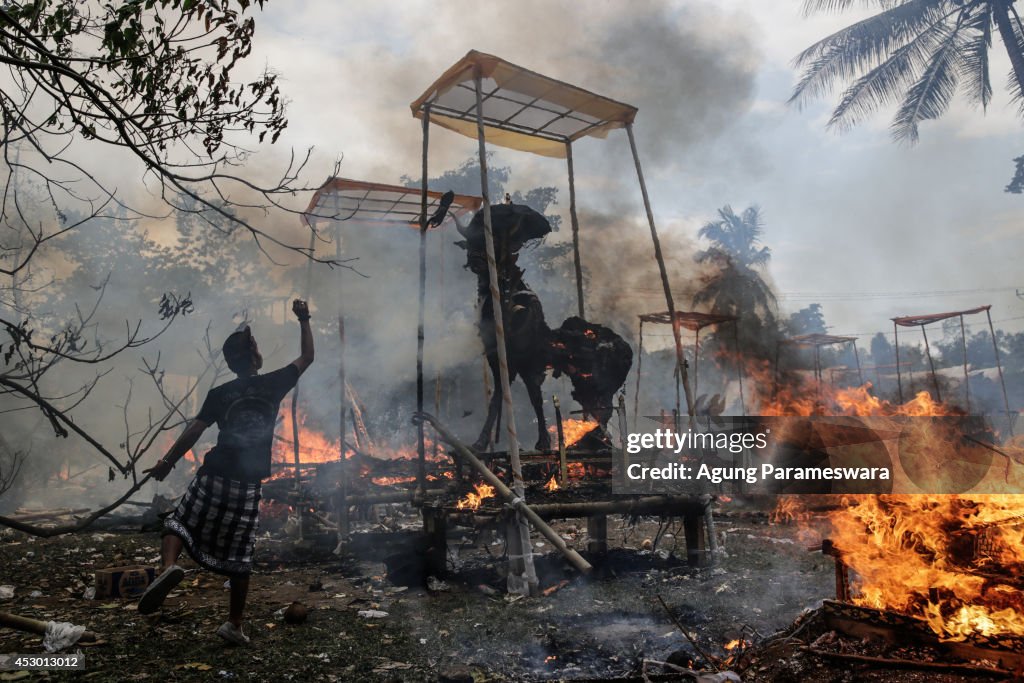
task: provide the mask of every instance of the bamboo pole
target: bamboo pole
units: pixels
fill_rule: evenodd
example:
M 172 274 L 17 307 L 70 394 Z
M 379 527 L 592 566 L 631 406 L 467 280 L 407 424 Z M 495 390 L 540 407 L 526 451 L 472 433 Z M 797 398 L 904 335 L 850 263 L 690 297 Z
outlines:
M 477 458 L 473 451 L 463 444 L 438 422 L 435 417 L 426 413 L 419 413 L 414 417 L 414 421 L 429 422 L 441 439 L 448 443 L 460 456 L 472 465 L 489 485 L 493 486 L 501 497 L 519 513 L 523 524 L 530 523 L 579 571 L 586 574 L 592 571 L 592 566 L 573 549 L 569 547 L 558 533 L 554 530 L 535 512 L 528 506 L 522 496 L 510 489 L 481 461 Z M 529 545 L 524 545 L 523 549 L 524 555 L 529 552 Z M 532 566 L 532 553 L 530 561 Z
M 636 380 L 636 386 L 634 398 L 634 424 L 639 425 L 638 419 L 639 401 L 641 382 L 642 361 L 643 355 L 643 320 L 640 318 L 638 340 L 637 366 L 636 371 L 637 375 Z
M 503 308 L 504 304 L 499 286 L 489 197 L 483 116 L 482 77 L 480 69 L 476 67 L 474 74 L 477 131 L 486 255 L 499 365 L 499 373 L 508 440 L 508 448 L 513 477 L 513 488 L 517 499 L 523 500 L 524 488 L 514 410 L 512 399 L 505 337 Z M 508 587 L 511 592 L 525 596 L 536 591 L 539 584 L 535 572 L 528 524 L 521 513 L 517 519 L 522 546 L 521 558 L 517 560 L 510 556 Z
M 894 319 L 894 337 L 895 361 L 897 374 L 899 403 L 903 404 L 903 398 L 902 379 L 901 375 L 898 338 L 898 325 Z
M 348 478 L 345 454 L 346 426 L 346 398 L 345 394 L 346 376 L 344 359 L 345 341 L 344 319 L 341 314 L 339 304 L 338 326 L 339 348 L 339 368 L 340 404 L 339 408 L 340 456 L 342 466 L 339 470 L 338 507 L 339 516 L 338 529 L 338 544 L 335 550 L 340 550 L 347 537 L 349 529 L 348 506 Z
M 426 247 L 427 223 L 428 159 L 430 108 L 427 104 L 423 109 L 422 124 L 421 202 L 419 256 L 419 287 L 416 370 L 416 389 L 417 411 L 422 412 L 424 408 L 424 387 L 423 366 L 425 331 Z M 424 432 L 422 424 L 417 426 L 417 454 L 418 458 L 417 479 L 418 490 L 423 493 L 426 489 L 426 462 Z
M 855 357 L 855 362 L 857 367 L 858 373 L 858 377 L 859 385 L 862 386 L 864 385 L 864 379 L 861 365 L 859 357 L 859 353 L 857 347 L 855 340 L 851 342 Z
M 568 484 L 566 453 L 564 434 L 564 428 L 562 422 L 562 417 L 560 407 L 560 401 L 558 395 L 553 395 L 552 399 L 554 407 L 556 422 L 556 430 L 559 455 L 559 484 L 564 487 Z
M 816 383 L 816 399 L 819 403 L 821 399 L 821 389 L 822 379 L 820 363 L 820 346 L 816 345 L 814 347 L 814 363 Z
M 618 454 L 618 467 L 613 469 L 613 476 L 617 468 L 620 477 L 624 477 L 627 464 L 627 442 L 628 430 L 625 401 L 625 390 L 619 392 L 618 399 L 619 426 L 620 436 L 620 448 Z
M 967 413 L 970 414 L 970 393 L 969 384 L 968 363 L 964 319 L 962 313 L 959 317 L 961 330 L 962 352 L 963 360 L 964 382 L 966 405 Z
M 574 171 L 571 141 L 567 141 L 566 147 L 569 193 L 569 209 L 571 222 L 574 263 L 578 304 L 578 314 L 580 318 L 584 318 L 584 301 L 581 258 L 579 248 L 579 226 L 576 207 L 576 198 L 574 182 Z
M 1004 400 L 1004 406 L 1008 421 L 1008 428 L 1010 435 L 1013 435 L 1013 421 L 1011 417 L 1003 371 L 1001 365 L 1001 360 L 993 324 L 991 318 L 990 309 L 986 309 L 986 314 L 992 340 L 997 368 Z
M 338 304 L 337 311 L 339 350 L 338 365 L 339 397 L 339 458 L 342 464 L 339 470 L 339 477 L 337 499 L 338 521 L 336 553 L 341 553 L 349 532 L 348 499 L 348 475 L 345 455 L 347 399 L 346 392 L 346 369 L 344 357 L 345 347 L 345 336 L 344 319 L 342 313 L 343 288 L 342 273 L 343 269 L 338 268 L 336 291 Z M 337 220 L 335 236 L 335 259 L 340 262 L 342 255 L 342 239 L 341 222 Z
M 676 352 L 679 376 L 686 398 L 688 415 L 694 416 L 693 398 L 689 384 L 681 336 L 680 322 L 677 316 L 666 267 L 659 239 L 636 145 L 631 123 L 625 125 L 637 173 L 644 205 L 651 233 L 656 259 L 658 265 L 671 323 Z
M 301 479 L 301 474 L 299 470 L 300 460 L 300 436 L 297 418 L 297 410 L 300 394 L 300 383 L 297 378 L 292 395 L 290 410 L 293 436 L 293 450 L 295 473 L 294 482 L 295 490 L 299 490 Z M 314 228 L 307 223 L 311 232 L 304 295 L 304 301 L 309 301 L 312 283 L 312 258 L 314 254 L 316 245 L 316 234 Z M 299 524 L 298 533 L 302 539 L 302 528 Z
M 941 392 L 932 356 L 930 352 L 930 348 L 926 332 L 926 327 L 922 323 L 921 329 L 926 348 L 926 352 L 929 362 L 930 369 L 936 393 L 936 400 L 941 403 L 942 401 Z
M 4 612 L 0 612 L 0 626 L 4 626 L 10 628 L 40 635 L 45 635 L 48 622 Z M 96 633 L 86 630 L 80 636 L 77 642 L 95 642 L 97 638 Z
M 693 392 L 695 396 L 699 397 L 699 331 L 699 327 L 695 332 L 693 357 L 694 363 Z

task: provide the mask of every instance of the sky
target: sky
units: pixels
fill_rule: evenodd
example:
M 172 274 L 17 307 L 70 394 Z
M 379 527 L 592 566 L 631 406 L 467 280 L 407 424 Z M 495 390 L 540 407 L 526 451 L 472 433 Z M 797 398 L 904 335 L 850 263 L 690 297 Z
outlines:
M 868 335 L 892 329 L 888 318 L 993 304 L 993 318 L 1010 331 L 1024 330 L 1024 303 L 1013 290 L 1024 285 L 1018 266 L 1024 247 L 1024 198 L 1002 192 L 1013 173 L 1012 157 L 1024 154 L 1020 118 L 1002 87 L 1009 65 L 997 41 L 993 53 L 994 101 L 985 113 L 959 100 L 942 120 L 922 124 L 920 144 L 910 147 L 892 142 L 888 129 L 891 112 L 880 112 L 851 132 L 839 134 L 824 128 L 833 100 L 827 99 L 800 110 L 786 104 L 796 78 L 792 57 L 816 40 L 858 18 L 856 13 L 803 17 L 799 0 L 755 0 L 598 2 L 332 2 L 313 0 L 271 3 L 258 19 L 253 63 L 278 72 L 289 103 L 290 127 L 276 147 L 316 147 L 312 168 L 326 170 L 340 157 L 343 176 L 385 182 L 419 174 L 420 128 L 408 106 L 439 74 L 473 48 L 640 107 L 635 129 L 656 219 L 670 249 L 698 249 L 697 230 L 723 206 L 760 205 L 766 222 L 764 241 L 774 252 L 769 272 L 784 314 L 820 301 L 832 333 Z M 580 215 L 614 216 L 637 249 L 633 258 L 650 259 L 650 240 L 625 134 L 614 130 L 606 140 L 588 139 L 573 147 Z M 494 148 L 496 164 L 512 167 L 512 190 L 552 184 L 561 188 L 558 212 L 567 213 L 565 162 Z M 475 141 L 435 127 L 431 133 L 431 175 L 455 166 L 475 153 Z M 645 262 L 650 284 L 630 283 L 627 294 L 639 312 L 664 308 L 655 274 Z M 695 282 L 682 266 L 672 273 L 673 286 L 684 298 Z M 601 260 L 601 244 L 588 244 L 586 254 Z

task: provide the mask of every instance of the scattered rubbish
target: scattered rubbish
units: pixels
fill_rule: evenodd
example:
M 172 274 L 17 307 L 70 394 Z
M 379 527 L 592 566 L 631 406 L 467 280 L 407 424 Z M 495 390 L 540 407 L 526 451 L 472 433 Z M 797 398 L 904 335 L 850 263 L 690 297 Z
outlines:
M 86 630 L 84 626 L 78 626 L 68 622 L 57 622 L 52 621 L 47 622 L 43 640 L 43 647 L 47 653 L 53 653 L 60 652 L 78 642 Z
M 96 598 L 96 589 L 93 585 L 85 589 L 82 595 L 82 598 L 88 600 L 92 600 Z
M 376 619 L 388 617 L 389 613 L 384 611 L 373 609 L 369 609 L 365 610 L 361 610 L 357 612 L 358 616 L 368 619 Z
M 446 592 L 451 590 L 447 583 L 431 575 L 427 580 L 427 589 L 434 592 Z
M 112 567 L 97 570 L 95 574 L 95 596 L 99 598 L 122 597 L 138 597 L 143 593 L 155 577 L 155 568 L 139 565 L 133 566 Z
M 14 585 L 0 585 L 0 599 L 10 599 L 14 597 L 15 589 Z

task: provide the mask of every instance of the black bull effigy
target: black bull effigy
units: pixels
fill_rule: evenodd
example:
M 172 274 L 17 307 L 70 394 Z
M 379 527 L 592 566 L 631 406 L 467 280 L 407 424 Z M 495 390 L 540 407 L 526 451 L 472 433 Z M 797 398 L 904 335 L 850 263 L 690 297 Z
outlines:
M 550 223 L 539 213 L 524 205 L 505 204 L 490 207 L 495 255 L 502 309 L 510 381 L 520 376 L 525 386 L 538 423 L 537 450 L 548 450 L 551 445 L 544 414 L 541 387 L 549 368 L 558 376 L 564 373 L 573 385 L 572 395 L 584 412 L 605 427 L 612 414 L 614 393 L 622 387 L 632 364 L 632 350 L 625 340 L 609 328 L 573 316 L 554 329 L 548 328 L 540 300 L 523 279 L 524 271 L 517 265 L 519 250 L 529 241 L 542 238 L 551 231 Z M 497 342 L 485 247 L 483 211 L 479 211 L 467 227 L 457 227 L 465 240 L 456 243 L 467 250 L 467 268 L 477 275 L 481 312 L 479 331 L 495 386 L 500 387 Z M 477 450 L 484 450 L 491 441 L 495 425 L 499 421 L 502 403 L 500 390 L 494 390 L 483 427 L 473 447 Z

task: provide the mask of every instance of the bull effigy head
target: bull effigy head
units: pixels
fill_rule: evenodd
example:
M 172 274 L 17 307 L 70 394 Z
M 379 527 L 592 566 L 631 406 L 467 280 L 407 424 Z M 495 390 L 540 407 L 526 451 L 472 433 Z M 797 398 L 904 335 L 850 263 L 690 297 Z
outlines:
M 529 241 L 541 238 L 551 232 L 551 225 L 544 215 L 529 207 L 521 204 L 502 204 L 489 207 L 496 254 L 506 251 L 511 254 L 515 254 Z M 456 226 L 459 232 L 465 239 L 455 243 L 469 252 L 485 252 L 484 209 L 476 213 L 467 225 L 457 219 Z

